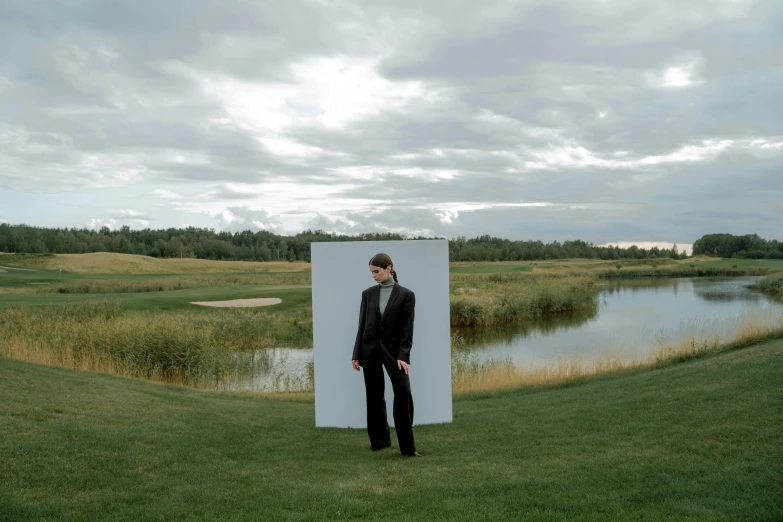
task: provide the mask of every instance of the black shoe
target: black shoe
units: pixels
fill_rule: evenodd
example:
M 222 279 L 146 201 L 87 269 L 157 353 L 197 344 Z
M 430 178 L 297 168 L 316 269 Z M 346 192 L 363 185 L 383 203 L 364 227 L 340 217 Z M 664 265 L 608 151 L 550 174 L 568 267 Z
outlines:
M 414 454 L 402 454 L 403 456 L 412 457 L 423 457 L 423 455 L 417 452 L 412 453 Z
M 372 448 L 372 451 L 379 451 L 383 449 L 388 448 L 392 445 L 390 444 L 382 446 L 376 448 Z

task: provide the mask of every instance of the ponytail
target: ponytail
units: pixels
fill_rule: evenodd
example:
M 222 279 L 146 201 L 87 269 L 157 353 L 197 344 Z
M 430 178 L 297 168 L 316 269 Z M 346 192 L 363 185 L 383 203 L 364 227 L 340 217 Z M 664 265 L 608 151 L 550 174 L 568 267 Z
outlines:
M 395 282 L 398 283 L 398 277 L 396 272 L 393 266 L 391 258 L 387 254 L 383 253 L 379 253 L 372 257 L 369 262 L 370 265 L 385 269 L 388 267 L 391 267 L 391 274 Z

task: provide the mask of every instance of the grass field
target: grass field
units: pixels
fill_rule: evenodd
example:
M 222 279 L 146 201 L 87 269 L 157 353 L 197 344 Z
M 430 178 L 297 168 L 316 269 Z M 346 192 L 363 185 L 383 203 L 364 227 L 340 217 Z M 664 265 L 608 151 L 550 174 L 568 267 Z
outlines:
M 700 256 L 683 260 L 658 259 L 603 260 L 577 259 L 528 261 L 520 262 L 450 262 L 450 273 L 455 274 L 483 274 L 507 272 L 522 272 L 536 274 L 568 274 L 578 276 L 591 276 L 600 278 L 677 277 L 695 277 L 713 275 L 739 276 L 744 275 L 766 275 L 778 271 L 783 271 L 783 260 L 722 259 Z
M 60 305 L 82 303 L 95 303 L 107 300 L 119 300 L 123 309 L 155 312 L 187 309 L 207 313 L 214 313 L 214 309 L 189 304 L 196 301 L 275 297 L 282 299 L 282 303 L 268 307 L 266 311 L 285 311 L 311 310 L 311 294 L 309 285 L 248 285 L 246 286 L 212 287 L 156 292 L 91 294 L 44 294 L 32 293 L 28 294 L 0 293 L 0 308 L 7 306 L 19 307 L 24 306 Z
M 303 262 L 257 262 L 235 261 L 218 261 L 189 258 L 182 259 L 170 258 L 163 259 L 128 254 L 106 253 L 39 255 L 35 254 L 21 255 L 0 253 L 0 266 L 9 266 L 32 269 L 43 269 L 81 273 L 120 274 L 181 274 L 227 272 L 288 272 L 309 271 L 311 264 Z
M 202 391 L 0 360 L 0 520 L 395 520 L 733 520 L 778 521 L 783 519 L 783 412 L 780 369 L 783 364 L 783 341 L 775 341 L 658 370 L 595 380 L 567 387 L 465 396 L 455 400 L 453 424 L 416 426 L 417 447 L 426 457 L 412 460 L 399 456 L 397 448 L 371 453 L 364 430 L 315 429 L 312 398 L 277 398 Z
M 467 274 L 505 273 L 506 272 L 530 272 L 536 267 L 532 262 L 526 262 L 522 263 L 514 262 L 495 262 L 491 263 L 487 262 L 474 263 L 460 262 L 450 263 L 450 273 Z
M 39 255 L 0 254 L 0 267 L 6 266 L 47 271 L 46 280 L 54 283 L 59 276 L 60 269 L 71 278 L 83 279 L 95 276 L 101 279 L 111 278 L 111 274 L 144 276 L 186 274 L 305 272 L 310 273 L 310 262 L 265 262 L 219 261 L 192 259 L 162 259 L 124 254 L 106 253 Z M 783 260 L 722 259 L 699 256 L 676 261 L 669 259 L 602 260 L 576 259 L 509 262 L 450 262 L 450 274 L 479 274 L 508 272 L 599 271 L 616 268 L 619 263 L 624 271 L 655 269 L 681 271 L 691 267 L 704 269 L 709 268 L 716 270 L 749 269 L 770 273 L 783 270 Z

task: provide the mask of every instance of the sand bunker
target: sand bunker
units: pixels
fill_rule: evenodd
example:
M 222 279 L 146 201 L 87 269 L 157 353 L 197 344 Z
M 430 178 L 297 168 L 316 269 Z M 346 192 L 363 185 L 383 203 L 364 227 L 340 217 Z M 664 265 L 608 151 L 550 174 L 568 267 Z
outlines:
M 256 298 L 252 299 L 240 299 L 225 301 L 213 301 L 191 302 L 190 304 L 215 307 L 252 307 L 267 306 L 282 303 L 281 299 L 277 298 Z

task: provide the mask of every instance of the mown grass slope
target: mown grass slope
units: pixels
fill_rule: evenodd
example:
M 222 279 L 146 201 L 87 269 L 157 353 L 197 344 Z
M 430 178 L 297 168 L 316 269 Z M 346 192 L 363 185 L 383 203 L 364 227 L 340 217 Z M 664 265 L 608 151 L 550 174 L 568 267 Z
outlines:
M 30 254 L 24 255 L 0 253 L 0 265 L 25 268 L 59 270 L 82 273 L 93 273 L 112 274 L 121 273 L 144 274 L 162 273 L 169 274 L 227 272 L 292 272 L 309 270 L 311 264 L 303 262 L 285 262 L 220 261 L 189 258 L 180 259 L 174 258 L 156 258 L 145 256 L 104 252 L 83 254 L 62 254 L 42 255 Z
M 309 286 L 299 285 L 247 285 L 245 286 L 211 287 L 155 292 L 83 294 L 31 294 L 0 293 L 0 308 L 7 306 L 17 307 L 24 306 L 33 307 L 49 305 L 60 305 L 86 303 L 100 303 L 107 300 L 115 300 L 121 303 L 122 309 L 155 312 L 174 310 L 202 311 L 206 313 L 214 313 L 215 309 L 191 304 L 192 302 L 271 297 L 283 299 L 280 304 L 263 307 L 268 311 L 309 311 L 311 307 L 311 294 Z
M 397 448 L 371 453 L 364 430 L 315 429 L 312 398 L 285 399 L 202 391 L 0 360 L 0 520 L 700 520 L 783 520 L 783 341 L 775 341 L 658 370 L 596 380 L 570 387 L 467 396 L 455 400 L 453 424 L 415 427 L 418 448 L 426 457 L 412 460 L 397 455 Z

